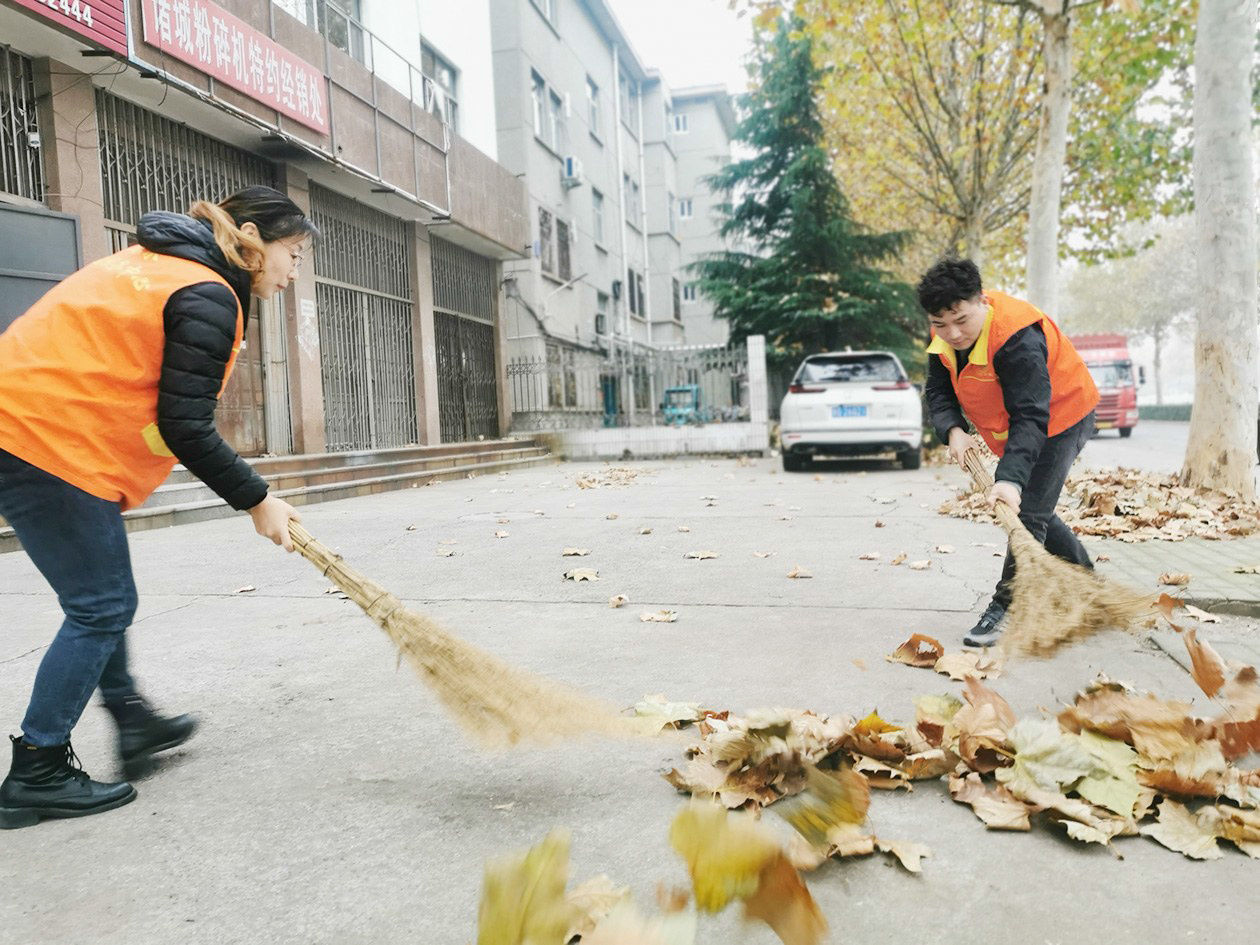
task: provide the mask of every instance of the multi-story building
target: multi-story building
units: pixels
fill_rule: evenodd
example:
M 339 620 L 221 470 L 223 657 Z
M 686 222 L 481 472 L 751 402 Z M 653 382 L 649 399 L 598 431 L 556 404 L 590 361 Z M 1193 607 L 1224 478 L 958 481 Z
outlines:
M 504 263 L 523 257 L 531 238 L 523 184 L 492 158 L 497 149 L 488 0 L 126 0 L 65 4 L 0 0 L 0 243 L 6 255 L 0 277 L 0 330 L 59 276 L 132 242 L 139 216 L 149 210 L 185 210 L 195 199 L 217 199 L 248 183 L 275 185 L 308 211 L 322 230 L 310 265 L 280 299 L 260 306 L 219 414 L 224 433 L 244 455 L 365 449 L 498 437 L 507 427 L 500 295 Z
M 672 149 L 676 157 L 677 231 L 681 244 L 681 258 L 688 264 L 729 248 L 719 234 L 720 222 L 718 206 L 725 198 L 707 185 L 706 178 L 731 160 L 731 143 L 736 123 L 730 96 L 722 85 L 678 89 L 672 96 Z M 689 344 L 725 344 L 729 336 L 729 323 L 713 316 L 713 305 L 698 290 L 694 274 L 684 268 L 681 283 L 681 318 Z

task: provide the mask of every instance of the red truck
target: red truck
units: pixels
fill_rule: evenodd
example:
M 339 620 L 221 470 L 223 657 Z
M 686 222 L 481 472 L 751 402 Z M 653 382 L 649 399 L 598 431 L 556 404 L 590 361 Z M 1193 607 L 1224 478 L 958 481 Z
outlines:
M 1096 333 L 1070 336 L 1070 341 L 1085 362 L 1099 390 L 1100 400 L 1096 413 L 1097 429 L 1117 429 L 1121 437 L 1129 437 L 1138 421 L 1137 384 L 1145 381 L 1141 367 L 1136 380 L 1126 337 L 1117 333 Z

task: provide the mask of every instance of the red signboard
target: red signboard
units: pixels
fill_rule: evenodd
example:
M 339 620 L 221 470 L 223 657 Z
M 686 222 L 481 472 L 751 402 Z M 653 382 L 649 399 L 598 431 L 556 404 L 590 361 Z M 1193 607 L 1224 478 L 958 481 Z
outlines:
M 226 85 L 321 133 L 328 134 L 327 87 L 323 72 L 209 0 L 142 0 L 143 35 L 145 42 L 164 51 L 167 55 L 191 65 Z
M 14 0 L 18 5 L 34 12 L 86 39 L 126 57 L 128 50 L 124 8 L 126 0 Z

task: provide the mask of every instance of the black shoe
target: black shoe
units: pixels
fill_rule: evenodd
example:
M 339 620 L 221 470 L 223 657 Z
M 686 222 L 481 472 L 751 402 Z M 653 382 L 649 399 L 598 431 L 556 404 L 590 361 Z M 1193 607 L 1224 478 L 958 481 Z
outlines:
M 975 625 L 964 638 L 963 642 L 965 646 L 976 647 L 988 647 L 994 645 L 1000 637 L 1002 632 L 1001 624 L 1006 614 L 1006 606 L 993 600 L 988 606 Z
M 9 774 L 0 786 L 0 829 L 11 829 L 33 825 L 45 818 L 62 818 L 84 816 L 104 812 L 127 804 L 137 796 L 136 790 L 127 782 L 105 783 L 92 780 L 83 770 L 70 744 L 41 748 L 26 744 L 22 739 L 10 736 L 13 747 L 13 759 Z
M 194 717 L 186 714 L 168 718 L 157 714 L 141 696 L 133 694 L 120 701 L 105 704 L 118 726 L 118 752 L 125 776 L 130 780 L 141 777 L 153 770 L 153 754 L 179 746 L 189 739 L 196 730 L 198 723 Z

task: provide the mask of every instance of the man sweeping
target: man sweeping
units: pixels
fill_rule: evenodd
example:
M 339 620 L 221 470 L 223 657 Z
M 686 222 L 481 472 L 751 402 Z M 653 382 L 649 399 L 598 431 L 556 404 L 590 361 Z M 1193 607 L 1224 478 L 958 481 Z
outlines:
M 991 508 L 1000 500 L 1015 510 L 1024 526 L 1053 555 L 1092 570 L 1092 561 L 1075 535 L 1054 512 L 1070 467 L 1094 431 L 1094 409 L 1100 397 L 1088 369 L 1067 338 L 1050 318 L 1028 302 L 982 287 L 978 266 L 968 259 L 944 259 L 930 268 L 917 286 L 919 303 L 929 317 L 933 339 L 928 348 L 929 368 L 925 392 L 931 422 L 954 462 L 961 464 L 966 451 L 980 445 L 968 431 L 967 420 L 999 459 L 988 499 Z M 1010 602 L 1015 560 L 1008 547 L 1002 574 L 990 603 L 964 639 L 964 645 L 983 647 L 997 643 Z

